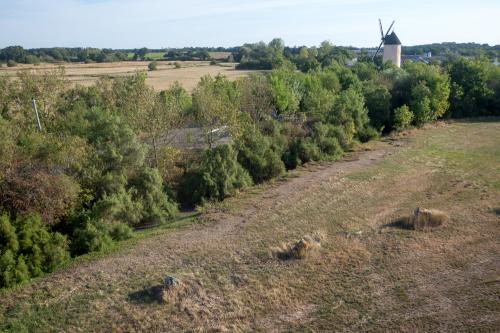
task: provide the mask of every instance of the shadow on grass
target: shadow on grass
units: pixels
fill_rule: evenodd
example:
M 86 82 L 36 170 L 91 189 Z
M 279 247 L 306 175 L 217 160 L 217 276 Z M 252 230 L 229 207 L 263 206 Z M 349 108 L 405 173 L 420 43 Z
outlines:
M 458 118 L 450 119 L 451 122 L 462 123 L 483 123 L 494 122 L 498 122 L 500 121 L 500 117 L 496 116 L 481 116 L 483 117 L 465 118 Z
M 389 223 L 383 225 L 383 228 L 393 228 L 407 230 L 412 230 L 414 229 L 412 225 L 409 222 L 409 218 L 407 217 L 401 217 L 396 219 L 395 219 Z
M 167 228 L 175 226 L 194 218 L 195 218 L 201 215 L 201 213 L 194 210 L 195 209 L 189 209 L 191 210 L 185 209 L 187 210 L 182 211 L 171 221 L 167 223 L 158 223 L 156 222 L 142 225 L 135 228 L 135 230 L 139 231 L 144 230 L 149 230 L 162 227 Z
M 133 292 L 128 295 L 128 299 L 131 303 L 140 304 L 151 304 L 155 303 L 160 304 L 164 303 L 162 296 L 164 287 L 161 285 L 157 285 L 141 290 Z

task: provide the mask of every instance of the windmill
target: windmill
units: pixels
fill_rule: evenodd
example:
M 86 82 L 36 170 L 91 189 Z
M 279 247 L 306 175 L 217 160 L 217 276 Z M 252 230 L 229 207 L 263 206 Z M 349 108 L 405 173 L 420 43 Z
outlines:
M 379 25 L 381 36 L 381 42 L 374 55 L 373 59 L 377 56 L 383 45 L 384 47 L 383 58 L 383 62 L 392 61 L 396 66 L 400 67 L 401 63 L 401 43 L 394 31 L 390 32 L 396 22 L 394 21 L 392 22 L 385 34 L 384 33 L 381 20 L 379 18 Z

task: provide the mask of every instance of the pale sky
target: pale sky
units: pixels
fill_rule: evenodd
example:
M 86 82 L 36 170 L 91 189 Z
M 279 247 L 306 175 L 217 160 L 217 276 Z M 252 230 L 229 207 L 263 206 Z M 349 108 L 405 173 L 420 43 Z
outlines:
M 395 31 L 404 45 L 412 45 L 444 41 L 488 43 L 492 45 L 500 44 L 500 0 L 416 0 L 412 1 L 376 0 L 185 0 L 178 1 L 160 0 L 0 0 L 0 48 L 11 45 L 19 45 L 29 48 L 62 46 L 66 47 L 139 48 L 144 46 L 150 48 L 197 46 L 236 46 L 248 42 L 269 41 L 275 37 L 282 37 L 288 46 L 317 45 L 325 39 L 337 45 L 366 47 L 378 45 L 380 38 L 378 23 L 379 16 L 387 28 L 392 20 L 396 20 Z

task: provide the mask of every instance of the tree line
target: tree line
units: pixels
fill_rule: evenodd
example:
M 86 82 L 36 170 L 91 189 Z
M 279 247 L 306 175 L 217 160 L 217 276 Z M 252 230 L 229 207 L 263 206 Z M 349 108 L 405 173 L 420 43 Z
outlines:
M 25 49 L 20 46 L 10 46 L 0 50 L 0 61 L 13 66 L 17 63 L 36 64 L 43 62 L 111 62 L 129 60 L 159 60 L 148 57 L 148 53 L 164 53 L 160 59 L 177 61 L 213 60 L 209 52 L 222 52 L 230 54 L 225 61 L 239 63 L 238 68 L 243 69 L 253 69 L 270 70 L 282 66 L 283 60 L 288 60 L 301 70 L 315 68 L 320 65 L 324 65 L 334 60 L 341 63 L 346 63 L 355 57 L 369 60 L 368 49 L 362 48 L 336 46 L 326 40 L 316 47 L 298 46 L 293 47 L 285 46 L 281 39 L 275 38 L 269 43 L 248 43 L 241 46 L 231 47 L 196 47 L 149 49 L 145 47 L 137 49 L 131 49 L 65 48 L 61 47 L 47 48 Z M 430 44 L 402 47 L 402 55 L 419 55 L 430 52 L 435 56 L 454 58 L 462 56 L 474 58 L 483 57 L 493 61 L 500 56 L 500 45 L 491 46 L 487 44 L 467 43 L 435 43 Z
M 485 57 L 492 60 L 500 56 L 500 45 L 491 46 L 487 44 L 469 43 L 463 43 L 446 42 L 442 43 L 436 43 L 411 46 L 402 46 L 402 54 L 407 55 L 419 55 L 430 52 L 435 56 L 456 57 L 464 56 L 465 57 Z
M 128 59 L 128 53 L 121 51 L 108 49 L 88 48 L 65 48 L 61 47 L 30 49 L 25 49 L 21 46 L 10 46 L 0 50 L 0 63 L 3 62 L 13 67 L 17 63 L 34 64 L 38 64 L 42 62 L 48 63 L 67 62 L 108 62 L 123 61 Z
M 439 66 L 408 62 L 401 69 L 388 64 L 381 67 L 369 62 L 360 62 L 351 67 L 342 65 L 342 52 L 325 45 L 313 53 L 315 66 L 298 66 L 286 58 L 274 69 L 266 73 L 257 73 L 232 82 L 223 76 L 204 76 L 191 94 L 179 84 L 157 93 L 145 83 L 146 73 L 114 79 L 103 78 L 91 87 L 71 87 L 65 78 L 63 69 L 48 72 L 20 71 L 18 80 L 0 79 L 0 287 L 9 287 L 51 271 L 76 256 L 109 248 L 116 242 L 132 237 L 134 228 L 172 222 L 180 208 L 195 207 L 211 201 L 220 201 L 246 187 L 273 179 L 309 161 L 337 160 L 355 144 L 373 139 L 384 133 L 444 118 L 488 116 L 500 116 L 500 68 L 480 59 L 457 58 Z M 182 128 L 199 128 L 205 143 L 203 148 L 183 149 L 169 143 L 168 138 Z M 275 60 L 286 51 L 281 42 L 272 43 L 270 57 Z M 229 133 L 231 141 L 220 145 L 213 134 L 222 129 Z M 43 128 L 37 127 L 32 103 L 35 99 Z M 311 58 L 310 50 L 297 53 L 297 59 Z M 321 58 L 334 53 L 339 59 Z

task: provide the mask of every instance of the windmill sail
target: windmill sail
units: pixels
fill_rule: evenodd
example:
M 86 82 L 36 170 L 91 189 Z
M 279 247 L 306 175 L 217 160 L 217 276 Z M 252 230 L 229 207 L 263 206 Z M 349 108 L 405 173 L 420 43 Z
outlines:
M 392 22 L 385 34 L 384 34 L 381 20 L 379 17 L 379 24 L 381 35 L 381 42 L 374 55 L 372 58 L 372 61 L 376 57 L 384 44 L 386 39 L 395 23 L 395 21 Z

